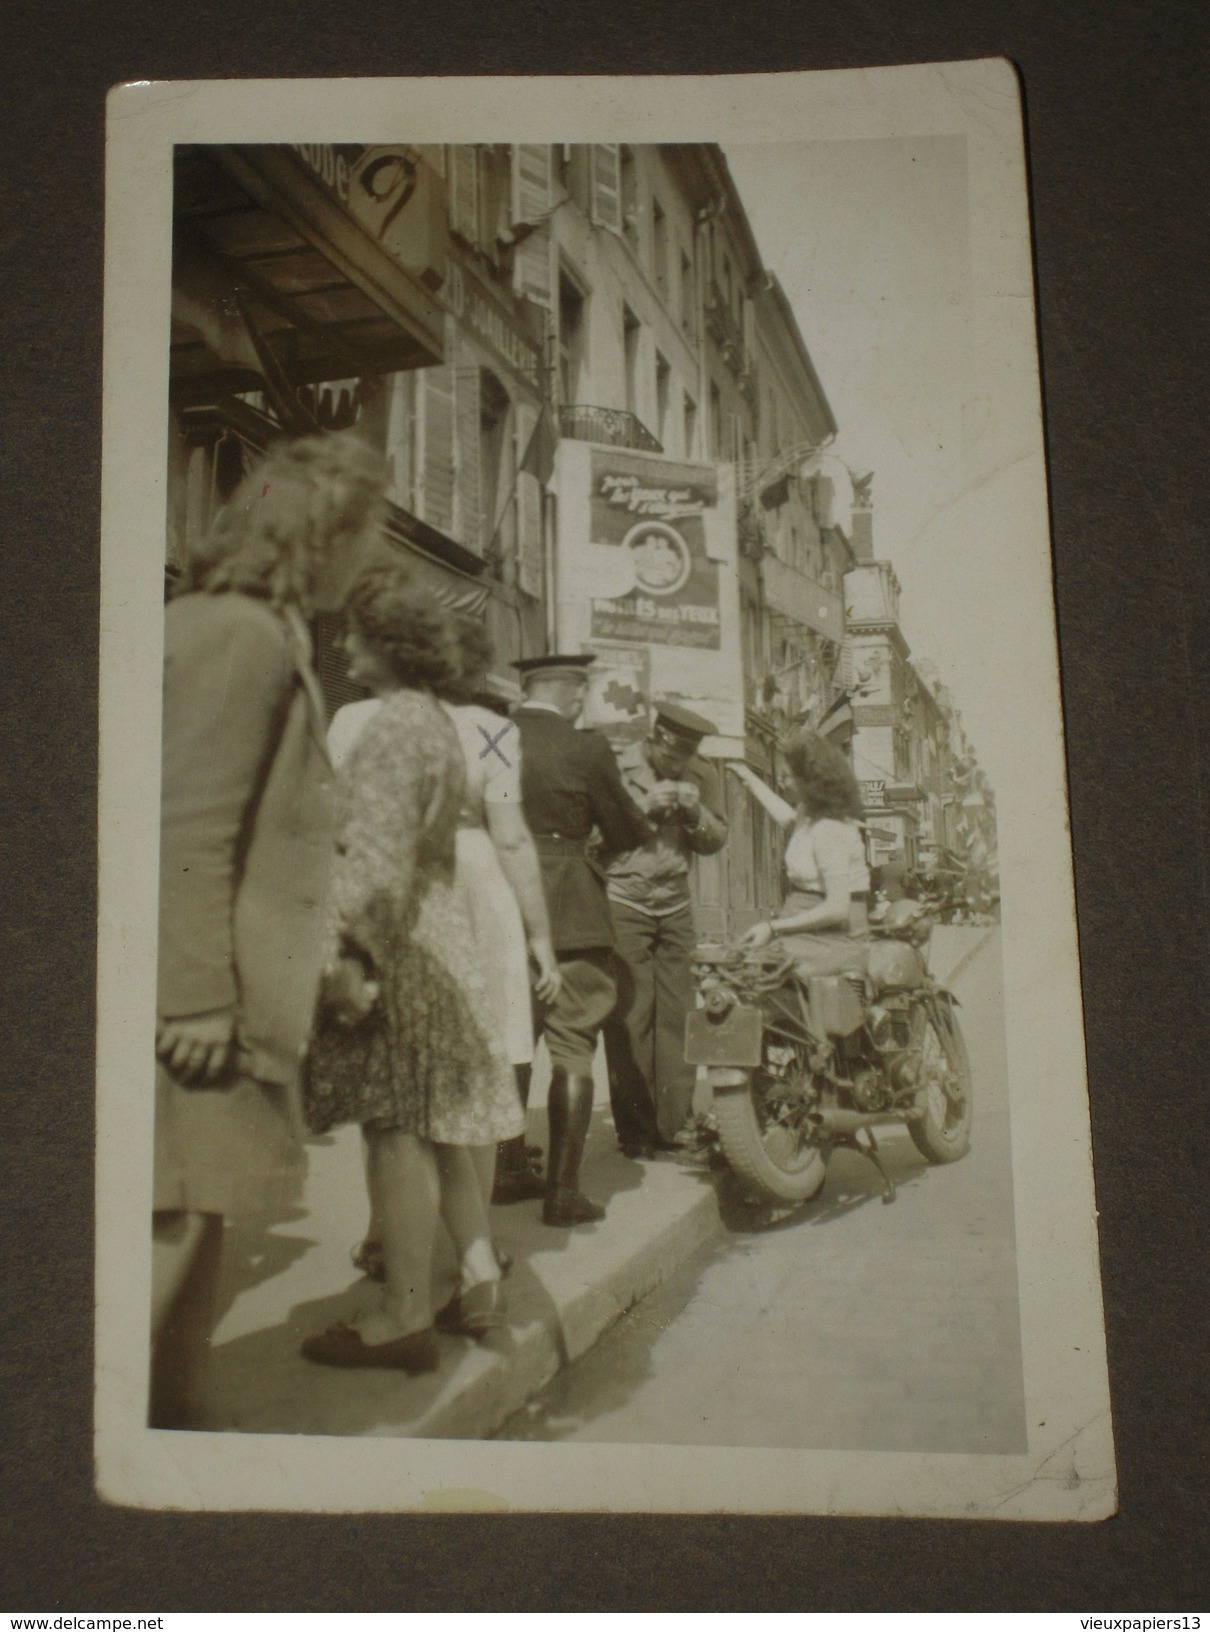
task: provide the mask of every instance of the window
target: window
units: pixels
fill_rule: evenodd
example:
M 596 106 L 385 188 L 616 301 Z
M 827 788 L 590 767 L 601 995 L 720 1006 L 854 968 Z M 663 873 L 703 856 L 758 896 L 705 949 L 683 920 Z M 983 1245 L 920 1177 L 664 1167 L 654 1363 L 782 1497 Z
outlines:
M 559 277 L 559 375 L 562 402 L 572 405 L 578 401 L 580 377 L 583 365 L 586 327 L 585 320 L 585 295 L 564 272 Z
M 669 292 L 668 244 L 668 231 L 666 214 L 657 199 L 652 199 L 652 225 L 653 229 L 652 252 L 653 275 L 656 286 L 661 296 L 666 300 Z
M 513 525 L 511 514 L 501 520 L 499 536 L 494 534 L 501 504 L 513 487 L 512 471 L 504 469 L 506 449 L 511 444 L 507 434 L 511 403 L 508 393 L 497 377 L 487 369 L 481 369 L 479 399 L 479 462 L 484 548 L 491 552 L 494 544 L 497 553 L 511 555 Z
M 695 442 L 697 426 L 697 405 L 687 393 L 684 399 L 684 453 L 687 458 L 693 457 L 695 450 Z
M 478 245 L 497 263 L 500 257 L 499 240 L 511 226 L 512 162 L 510 150 L 505 147 L 485 147 L 479 151 L 478 178 Z M 541 149 L 548 165 L 547 149 Z
M 593 223 L 616 233 L 621 231 L 620 178 L 621 167 L 620 152 L 617 144 L 592 144 L 590 148 L 590 213 Z
M 656 429 L 656 437 L 666 448 L 668 432 L 668 413 L 671 375 L 670 366 L 666 359 L 657 351 L 655 365 Z
M 625 408 L 632 414 L 638 415 L 638 367 L 641 326 L 638 319 L 628 306 L 623 305 L 623 346 L 625 377 Z
M 512 284 L 517 293 L 548 310 L 552 303 L 553 270 L 550 229 L 541 224 L 549 216 L 552 179 L 550 146 L 518 143 L 513 149 L 504 224 L 494 241 L 495 258 L 500 259 L 500 236 L 514 227 L 524 225 L 526 229 L 512 251 Z
M 692 262 L 689 256 L 682 251 L 680 259 L 680 288 L 681 326 L 686 335 L 692 336 L 695 330 L 696 293 Z
M 619 149 L 620 171 L 620 201 L 623 236 L 637 256 L 640 247 L 637 169 L 634 151 L 630 146 L 623 146 Z
M 416 494 L 418 455 L 417 437 L 418 425 L 417 371 L 401 371 L 389 377 L 387 387 L 387 420 L 385 447 L 391 470 L 388 496 L 404 510 L 414 511 L 417 503 Z
M 710 388 L 710 419 L 709 432 L 711 455 L 715 460 L 723 457 L 723 435 L 721 397 L 717 384 L 712 384 Z
M 476 148 L 469 144 L 456 144 L 449 148 L 448 171 L 449 219 L 450 229 L 472 247 L 477 247 L 480 228 L 479 213 L 479 162 Z

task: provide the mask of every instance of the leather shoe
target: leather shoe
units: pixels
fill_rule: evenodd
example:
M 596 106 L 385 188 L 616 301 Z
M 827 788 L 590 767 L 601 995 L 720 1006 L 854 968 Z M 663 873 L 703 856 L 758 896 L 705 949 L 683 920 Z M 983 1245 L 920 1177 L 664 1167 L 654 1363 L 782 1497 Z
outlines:
M 301 1346 L 302 1357 L 317 1363 L 346 1369 L 363 1368 L 399 1369 L 414 1374 L 435 1371 L 440 1361 L 435 1328 L 432 1326 L 383 1343 L 367 1344 L 356 1329 L 342 1321 L 324 1331 L 304 1340 Z
M 548 1195 L 543 1207 L 543 1222 L 550 1226 L 567 1228 L 586 1223 L 598 1222 L 605 1217 L 605 1209 L 576 1191 L 557 1190 Z
M 351 1261 L 368 1279 L 381 1283 L 386 1279 L 385 1255 L 382 1243 L 366 1239 L 351 1252 Z M 496 1246 L 495 1253 L 502 1276 L 506 1276 L 512 1269 L 514 1262 L 512 1255 Z M 543 1186 L 538 1193 L 546 1194 Z
M 365 1238 L 350 1254 L 353 1265 L 371 1280 L 382 1283 L 385 1279 L 385 1258 L 382 1242 Z
M 491 1201 L 492 1205 L 501 1206 L 541 1198 L 545 1193 L 546 1188 L 544 1179 L 529 1166 L 522 1169 L 497 1171 Z
M 636 1160 L 653 1160 L 655 1153 L 656 1146 L 651 1142 L 640 1140 L 627 1140 L 620 1141 L 620 1149 L 622 1154 L 629 1159 Z
M 480 1282 L 463 1293 L 456 1293 L 435 1315 L 435 1326 L 440 1331 L 451 1334 L 468 1336 L 478 1341 L 507 1326 L 507 1295 L 500 1281 Z

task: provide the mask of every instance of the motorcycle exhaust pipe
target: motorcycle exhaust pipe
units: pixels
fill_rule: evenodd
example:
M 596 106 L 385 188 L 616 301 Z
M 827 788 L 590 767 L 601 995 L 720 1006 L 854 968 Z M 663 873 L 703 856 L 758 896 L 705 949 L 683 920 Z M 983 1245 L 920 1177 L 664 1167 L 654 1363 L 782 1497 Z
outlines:
M 812 1119 L 825 1136 L 852 1134 L 863 1128 L 892 1123 L 901 1124 L 914 1118 L 903 1109 L 890 1109 L 882 1111 L 865 1113 L 838 1107 L 825 1109 L 815 1113 Z

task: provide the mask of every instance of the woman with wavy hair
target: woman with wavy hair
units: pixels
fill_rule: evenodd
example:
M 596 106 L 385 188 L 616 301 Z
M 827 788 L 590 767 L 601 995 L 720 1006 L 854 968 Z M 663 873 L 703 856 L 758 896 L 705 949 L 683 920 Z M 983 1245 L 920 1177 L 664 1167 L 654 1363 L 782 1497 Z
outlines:
M 785 854 L 786 893 L 781 912 L 769 921 L 754 925 L 740 940 L 743 945 L 758 949 L 776 938 L 802 975 L 859 972 L 865 965 L 870 880 L 861 828 L 862 806 L 856 778 L 846 757 L 824 738 L 813 732 L 799 733 L 785 753 L 797 794 L 797 806 L 787 803 L 740 762 L 730 766 L 779 825 L 791 831 Z
M 458 732 L 467 768 L 467 786 L 458 833 L 458 873 L 495 1006 L 493 1021 L 504 1039 L 516 1076 L 523 1108 L 528 1100 L 534 1045 L 530 959 L 533 965 L 532 994 L 542 1004 L 552 1003 L 561 985 L 537 853 L 522 807 L 520 735 L 514 723 L 482 702 L 493 651 L 482 622 L 460 617 L 456 625 L 460 670 L 440 694 Z M 477 1162 L 486 1195 L 500 1203 L 536 1198 L 545 1194 L 544 1180 L 531 1167 L 523 1134 L 495 1149 L 478 1153 Z
M 280 444 L 249 474 L 179 573 L 165 616 L 160 903 L 152 1284 L 152 1423 L 172 1427 L 188 1415 L 197 1357 L 208 1333 L 223 1219 L 272 1212 L 294 1200 L 304 1168 L 297 1072 L 315 1000 L 322 954 L 323 902 L 332 850 L 331 768 L 324 749 L 324 707 L 312 666 L 308 619 L 339 607 L 379 533 L 386 471 L 381 457 L 347 433 Z
M 455 727 L 433 693 L 450 684 L 459 665 L 452 626 L 437 604 L 415 588 L 403 570 L 386 566 L 368 571 L 348 598 L 350 677 L 372 690 L 378 705 L 347 748 L 340 774 L 337 850 L 330 893 L 325 981 L 313 1038 L 305 1089 L 309 1124 L 316 1133 L 348 1121 L 360 1123 L 367 1140 L 367 1172 L 375 1232 L 381 1236 L 383 1281 L 380 1299 L 351 1323 L 340 1323 L 304 1341 L 302 1353 L 314 1362 L 343 1367 L 388 1367 L 416 1373 L 436 1368 L 438 1356 L 432 1299 L 433 1256 L 438 1217 L 445 1221 L 458 1254 L 461 1327 L 476 1336 L 504 1322 L 504 1296 L 473 1152 L 522 1132 L 523 1119 L 512 1068 L 498 1030 L 466 905 L 455 883 L 456 836 L 467 783 L 464 758 Z

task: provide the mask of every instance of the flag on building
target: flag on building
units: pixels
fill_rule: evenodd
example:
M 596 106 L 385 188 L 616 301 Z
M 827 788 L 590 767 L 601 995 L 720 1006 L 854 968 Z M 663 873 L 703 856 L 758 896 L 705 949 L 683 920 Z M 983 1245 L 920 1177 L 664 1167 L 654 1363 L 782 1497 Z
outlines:
M 543 487 L 547 485 L 553 473 L 558 438 L 549 402 L 544 400 L 527 447 L 521 461 L 520 470 L 535 477 Z

